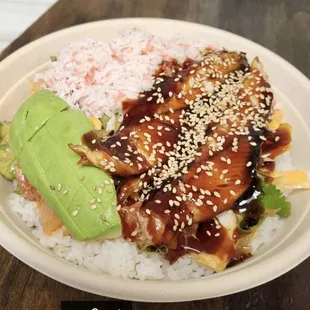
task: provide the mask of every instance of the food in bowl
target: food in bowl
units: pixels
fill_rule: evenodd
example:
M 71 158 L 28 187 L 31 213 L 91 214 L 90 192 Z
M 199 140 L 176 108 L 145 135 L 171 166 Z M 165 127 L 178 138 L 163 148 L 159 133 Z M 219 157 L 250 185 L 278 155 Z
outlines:
M 283 154 L 289 150 L 291 143 L 290 126 L 284 122 L 283 112 L 275 102 L 267 74 L 257 57 L 249 64 L 245 53 L 215 48 L 204 42 L 194 42 L 179 38 L 169 41 L 133 29 L 106 43 L 90 39 L 72 44 L 51 59 L 45 70 L 33 76 L 34 94 L 24 102 L 12 120 L 1 125 L 0 173 L 6 178 L 14 181 L 15 191 L 11 198 L 12 207 L 33 230 L 40 243 L 65 259 L 94 270 L 100 270 L 115 276 L 143 279 L 159 279 L 167 277 L 173 280 L 199 277 L 224 270 L 251 257 L 262 244 L 268 241 L 274 232 L 290 214 L 290 203 L 285 195 L 290 189 L 309 188 L 308 174 L 301 170 L 280 171 L 275 166 L 288 159 Z

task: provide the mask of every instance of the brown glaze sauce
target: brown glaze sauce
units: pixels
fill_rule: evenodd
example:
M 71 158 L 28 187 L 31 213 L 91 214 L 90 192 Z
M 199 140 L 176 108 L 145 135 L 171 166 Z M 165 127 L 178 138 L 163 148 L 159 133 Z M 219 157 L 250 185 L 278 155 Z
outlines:
M 216 229 L 216 225 L 214 219 L 210 221 L 199 225 L 195 236 L 189 236 L 187 237 L 183 235 L 179 237 L 179 247 L 175 250 L 170 250 L 166 257 L 171 263 L 175 262 L 178 258 L 190 252 L 214 254 L 219 254 L 219 252 L 226 253 L 230 258 L 227 268 L 235 266 L 252 257 L 251 253 L 243 252 L 242 249 L 235 249 L 229 244 L 224 244 L 223 240 L 227 240 L 227 230 L 223 227 Z M 243 220 L 238 225 L 234 232 L 233 236 L 235 244 L 240 239 L 251 233 L 251 228 L 257 225 L 264 213 L 264 209 L 259 198 L 262 193 L 261 186 L 261 182 L 259 178 L 253 176 L 252 184 L 240 199 L 236 203 L 232 208 L 235 213 L 243 216 Z M 267 140 L 261 145 L 262 154 L 266 154 L 270 158 L 275 158 L 289 149 L 291 141 L 291 128 L 288 124 L 283 124 L 273 133 L 268 133 L 266 136 Z M 260 166 L 272 172 L 275 170 L 276 165 L 274 161 L 266 161 Z M 211 237 L 206 233 L 207 229 L 211 233 Z M 221 234 L 217 237 L 213 236 L 218 232 Z M 275 141 L 275 137 L 279 137 L 278 141 Z M 273 181 L 267 178 L 267 182 Z M 253 175 L 255 174 L 254 170 Z
M 178 248 L 174 250 L 170 250 L 166 256 L 170 263 L 174 263 L 179 257 L 191 252 L 198 253 L 206 253 L 221 256 L 228 254 L 230 258 L 235 256 L 235 252 L 234 248 L 233 243 L 229 241 L 227 230 L 215 219 L 210 220 L 210 221 L 199 224 L 196 233 L 193 235 L 187 236 L 184 234 L 179 236 L 178 243 Z
M 257 225 L 264 211 L 259 198 L 261 194 L 261 184 L 259 180 L 256 176 L 256 169 L 252 170 L 252 183 L 245 193 L 240 197 L 231 209 L 238 215 L 242 215 L 243 219 L 239 224 L 233 235 L 234 242 L 228 236 L 228 231 L 214 219 L 198 224 L 190 234 L 177 234 L 176 247 L 169 250 L 165 257 L 172 263 L 176 261 L 179 257 L 189 252 L 214 254 L 219 255 L 228 255 L 229 259 L 229 263 L 227 267 L 231 267 L 251 257 L 251 254 L 243 252 L 240 249 L 236 250 L 234 244 L 241 238 L 251 232 L 251 227 Z M 126 112 L 122 125 L 126 127 L 138 125 L 141 118 L 146 116 L 153 118 L 158 105 L 156 102 L 156 97 L 152 95 L 154 91 L 144 92 L 144 95 L 136 100 L 127 100 L 123 102 L 123 108 Z M 282 124 L 275 133 L 269 132 L 265 135 L 267 140 L 261 145 L 261 155 L 272 159 L 289 149 L 291 141 L 291 127 L 286 124 Z M 175 61 L 168 63 L 163 63 L 161 69 L 155 74 L 162 77 L 163 81 L 156 86 L 161 88 L 163 99 L 168 98 L 170 92 L 177 94 L 180 90 L 181 83 L 174 82 L 173 75 L 177 69 Z M 172 193 L 169 195 L 165 195 L 157 198 L 163 201 L 159 204 L 155 204 L 154 199 L 146 201 L 144 210 L 149 209 L 149 210 L 156 209 L 156 214 L 159 214 L 164 221 L 168 222 L 170 215 L 164 213 L 169 200 L 174 198 Z M 100 145 L 99 141 L 93 141 L 95 138 L 90 132 L 84 136 L 84 143 L 93 149 L 99 149 Z M 180 81 L 188 75 L 187 68 L 190 68 L 192 62 L 188 60 L 184 62 L 180 71 Z M 272 172 L 275 168 L 275 162 L 264 162 L 262 166 Z M 168 227 L 168 231 L 170 231 L 173 236 L 172 227 Z M 163 133 L 162 140 L 166 141 L 165 133 Z M 120 181 L 121 186 L 127 178 L 125 178 Z M 258 158 L 260 154 L 252 154 Z M 147 228 L 151 230 L 152 226 Z M 181 207 L 178 211 L 180 214 Z M 164 71 L 165 75 L 161 75 Z M 152 100 L 148 100 L 151 96 Z M 156 226 L 154 222 L 154 230 Z M 128 228 L 132 231 L 131 227 Z
M 262 155 L 263 157 L 267 157 L 273 159 L 290 149 L 291 143 L 291 127 L 289 124 L 285 123 L 286 124 L 281 124 L 278 129 L 274 132 L 268 132 L 265 136 L 267 140 L 263 143 L 262 148 Z

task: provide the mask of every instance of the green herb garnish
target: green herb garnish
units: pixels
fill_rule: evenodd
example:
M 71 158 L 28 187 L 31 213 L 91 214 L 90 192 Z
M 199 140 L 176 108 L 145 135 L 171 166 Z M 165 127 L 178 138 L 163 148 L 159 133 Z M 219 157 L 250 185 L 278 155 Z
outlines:
M 110 117 L 107 115 L 103 115 L 100 120 L 103 126 L 103 128 L 105 128 L 106 130 L 107 124 L 111 118 L 112 117 Z
M 50 56 L 51 63 L 52 62 L 56 62 L 57 61 L 57 57 L 55 56 Z
M 282 192 L 278 189 L 277 189 L 275 185 L 262 182 L 262 188 L 263 194 L 260 198 L 264 208 L 267 210 L 272 210 L 276 212 L 276 214 L 280 216 L 285 218 L 289 217 L 291 210 L 291 204 L 286 198 Z

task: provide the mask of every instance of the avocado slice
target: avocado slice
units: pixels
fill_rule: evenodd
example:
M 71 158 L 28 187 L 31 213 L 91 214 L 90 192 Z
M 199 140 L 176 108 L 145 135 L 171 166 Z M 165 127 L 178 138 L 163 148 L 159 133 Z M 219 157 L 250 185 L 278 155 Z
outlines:
M 14 180 L 15 176 L 15 167 L 16 161 L 15 157 L 10 148 L 9 143 L 9 139 L 11 123 L 7 122 L 0 122 L 0 175 L 4 176 L 6 179 L 10 181 Z
M 87 240 L 97 238 L 110 238 L 119 236 L 121 232 L 120 219 L 116 207 L 116 193 L 113 181 L 109 175 L 94 167 L 90 166 L 78 165 L 79 156 L 70 150 L 68 146 L 69 143 L 79 144 L 82 135 L 86 132 L 93 129 L 91 123 L 83 112 L 76 110 L 71 110 L 64 101 L 48 91 L 40 91 L 39 95 L 35 94 L 24 103 L 13 119 L 10 140 L 12 151 L 16 155 L 22 171 L 52 209 L 77 240 Z M 21 135 L 22 130 L 28 131 Z M 53 103 L 50 107 L 48 102 Z
M 19 109 L 13 118 L 10 135 L 10 144 L 15 156 L 19 157 L 20 153 L 25 142 L 30 140 L 46 123 L 48 121 L 54 116 L 63 111 L 69 109 L 69 107 L 65 101 L 55 95 L 51 91 L 45 90 L 41 90 L 30 97 L 26 101 Z

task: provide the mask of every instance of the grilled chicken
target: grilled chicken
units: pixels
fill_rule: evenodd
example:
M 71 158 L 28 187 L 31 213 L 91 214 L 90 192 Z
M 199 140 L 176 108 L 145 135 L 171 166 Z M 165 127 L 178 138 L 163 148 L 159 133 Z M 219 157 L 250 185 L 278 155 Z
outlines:
M 236 80 L 249 68 L 244 54 L 233 52 L 207 53 L 203 60 L 198 62 L 186 62 L 171 76 L 166 77 L 159 75 L 152 90 L 143 94 L 136 102 L 126 103 L 127 111 L 119 131 L 114 135 L 103 141 L 97 136 L 95 131 L 85 134 L 83 138 L 84 145 L 69 145 L 81 157 L 80 163 L 94 165 L 114 175 L 123 176 L 139 175 L 156 166 L 160 167 L 167 162 L 169 155 L 178 139 L 182 127 L 181 120 L 190 103 L 220 90 L 220 86 L 226 79 Z M 166 144 L 163 151 L 163 140 Z
M 158 244 L 165 243 L 169 249 L 178 249 L 183 240 L 189 240 L 188 231 L 197 238 L 198 233 L 202 239 L 201 230 L 205 234 L 204 238 L 209 238 L 204 226 L 210 224 L 218 214 L 233 207 L 250 188 L 252 184 L 256 179 L 256 169 L 259 162 L 261 145 L 268 120 L 273 96 L 265 74 L 259 60 L 255 59 L 251 65 L 250 72 L 245 74 L 239 83 L 230 82 L 214 96 L 209 96 L 205 102 L 198 100 L 192 104 L 191 110 L 187 112 L 188 117 L 183 117 L 182 132 L 185 138 L 180 138 L 166 165 L 159 175 L 154 175 L 151 186 L 152 190 L 148 190 L 144 183 L 147 176 L 143 175 L 138 179 L 133 179 L 122 187 L 119 192 L 120 211 L 124 237 L 135 242 Z M 132 199 L 128 193 L 132 185 L 135 193 L 141 189 L 143 199 L 138 200 Z M 223 243 L 232 244 L 232 236 L 223 230 L 217 234 L 224 236 Z M 220 261 L 218 268 L 208 267 L 218 270 L 227 265 L 229 254 Z M 202 261 L 202 254 L 193 254 L 196 260 Z M 194 120 L 199 113 L 201 118 Z M 191 130 L 191 125 L 195 126 L 195 130 Z M 195 227 L 195 234 L 191 231 Z

